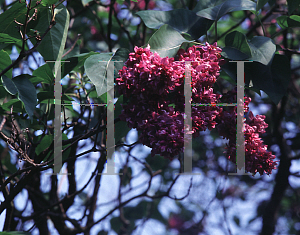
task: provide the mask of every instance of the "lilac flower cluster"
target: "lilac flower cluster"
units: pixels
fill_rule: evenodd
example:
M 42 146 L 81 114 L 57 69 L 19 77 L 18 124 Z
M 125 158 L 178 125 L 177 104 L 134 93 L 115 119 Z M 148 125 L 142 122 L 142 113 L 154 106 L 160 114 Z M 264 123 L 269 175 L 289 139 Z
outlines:
M 276 169 L 277 161 L 274 161 L 275 157 L 271 152 L 267 151 L 267 145 L 264 145 L 259 135 L 265 133 L 265 130 L 268 126 L 268 124 L 264 122 L 265 116 L 263 115 L 258 115 L 254 116 L 252 112 L 250 111 L 248 106 L 251 100 L 252 99 L 248 97 L 244 97 L 244 112 L 249 113 L 244 125 L 245 149 L 245 170 L 253 174 L 259 173 L 261 176 L 264 173 L 271 174 L 273 169 Z M 228 111 L 221 109 L 218 117 L 217 118 L 218 125 L 217 126 L 220 135 L 229 140 L 226 149 L 226 155 L 229 160 L 236 163 L 236 122 L 237 118 L 236 107 L 230 107 Z M 236 102 L 236 91 L 231 91 L 222 96 L 221 100 L 227 103 L 231 103 Z
M 229 92 L 222 96 L 213 92 L 213 86 L 219 74 L 220 54 L 221 50 L 216 44 L 210 45 L 207 42 L 205 46 L 192 46 L 186 50 L 180 49 L 174 58 L 161 58 L 158 53 L 152 53 L 149 46 L 142 48 L 135 47 L 134 52 L 130 53 L 124 67 L 119 72 L 118 84 L 120 93 L 129 101 L 123 104 L 123 109 L 120 119 L 127 122 L 128 126 L 141 132 L 140 142 L 152 148 L 152 156 L 159 154 L 167 158 L 172 159 L 184 150 L 184 111 L 185 103 L 184 88 L 186 65 L 191 74 L 192 103 L 205 104 L 216 104 L 220 102 L 235 103 L 236 92 Z M 227 146 L 227 156 L 232 162 L 236 162 L 236 107 L 232 107 L 227 111 L 217 106 L 192 106 L 192 137 L 197 137 L 200 131 L 211 130 L 217 126 L 220 135 L 230 140 Z M 270 174 L 277 164 L 273 161 L 274 157 L 267 149 L 259 137 L 259 134 L 264 133 L 267 126 L 262 115 L 253 116 L 251 111 L 245 124 L 246 170 L 254 174 L 257 172 Z M 245 97 L 245 112 L 248 112 L 248 104 L 252 99 Z
M 141 132 L 140 141 L 144 144 L 152 148 L 152 155 L 158 154 L 171 159 L 183 151 L 184 143 L 184 95 L 185 61 L 192 61 L 190 66 L 192 85 L 192 103 L 218 103 L 219 95 L 213 93 L 212 87 L 215 82 L 220 70 L 219 61 L 221 49 L 214 45 L 207 44 L 204 46 L 195 46 L 191 47 L 186 51 L 180 49 L 175 59 L 166 57 L 162 59 L 156 52 L 152 53 L 149 46 L 145 48 L 141 48 L 135 47 L 134 52 L 129 54 L 129 58 L 120 72 L 119 71 L 120 78 L 117 79 L 120 93 L 130 100 L 128 103 L 123 105 L 123 111 L 120 118 L 128 123 L 129 127 L 136 128 Z M 218 113 L 219 107 L 192 107 L 192 112 L 193 136 L 196 137 L 201 131 L 214 128 L 216 124 L 215 120 Z

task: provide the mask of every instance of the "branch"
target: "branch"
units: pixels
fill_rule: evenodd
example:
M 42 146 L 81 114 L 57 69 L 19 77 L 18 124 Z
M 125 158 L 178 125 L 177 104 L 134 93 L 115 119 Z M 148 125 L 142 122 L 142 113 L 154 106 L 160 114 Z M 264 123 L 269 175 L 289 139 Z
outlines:
M 62 55 L 62 58 L 69 54 L 74 48 L 78 40 L 81 35 L 82 34 L 78 34 L 75 40 L 75 41 L 69 50 Z
M 6 73 L 8 71 L 19 63 L 22 59 L 28 55 L 29 55 L 39 46 L 43 39 L 51 29 L 56 23 L 55 21 L 51 21 L 49 26 L 45 32 L 40 38 L 40 39 L 32 48 L 27 51 L 23 52 L 21 52 L 16 60 L 10 65 L 0 72 L 0 77 Z
M 283 139 L 283 134 L 281 130 L 281 122 L 284 116 L 285 112 L 285 106 L 287 102 L 287 97 L 285 96 L 281 102 L 281 106 L 277 115 L 273 115 L 274 119 L 276 118 L 274 126 L 275 128 L 273 135 L 276 137 L 278 145 L 279 145 L 281 154 L 280 159 L 280 163 L 277 174 L 275 178 L 275 186 L 273 192 L 269 201 L 263 214 L 263 224 L 261 232 L 261 235 L 271 235 L 275 232 L 276 217 L 276 213 L 280 205 L 282 199 L 284 195 L 285 191 L 289 185 L 288 178 L 290 174 L 289 169 L 291 165 L 290 156 L 290 150 L 284 138 Z M 274 104 L 273 108 L 274 112 L 277 108 Z
M 111 37 L 112 21 L 112 17 L 113 11 L 115 0 L 112 0 L 110 4 L 109 12 L 109 16 L 107 30 L 107 37 L 109 50 L 111 53 L 112 49 L 112 41 Z
M 114 16 L 117 22 L 120 27 L 126 34 L 132 46 L 136 45 L 135 44 L 134 41 L 131 36 L 129 32 L 124 26 L 118 18 L 117 15 L 117 13 L 114 9 Z
M 263 16 L 261 20 L 256 22 L 250 29 L 247 33 L 246 36 L 249 37 L 254 30 L 255 32 L 256 28 L 257 28 L 262 25 L 260 24 L 263 23 L 268 17 L 272 15 L 275 10 L 275 9 L 279 6 L 275 4 L 267 13 L 265 16 Z

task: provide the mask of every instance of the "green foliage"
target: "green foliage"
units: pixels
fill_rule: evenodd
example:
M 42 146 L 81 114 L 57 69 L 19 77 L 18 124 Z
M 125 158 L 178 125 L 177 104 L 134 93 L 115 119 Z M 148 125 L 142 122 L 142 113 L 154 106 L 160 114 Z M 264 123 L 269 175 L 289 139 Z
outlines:
M 102 54 L 97 54 L 93 55 L 86 59 L 86 60 L 84 64 L 85 70 L 87 75 L 93 84 L 95 85 L 98 96 L 99 96 L 107 92 L 107 80 L 106 82 L 108 64 L 112 56 L 112 53 L 100 53 Z
M 112 87 L 114 86 L 111 84 L 107 84 L 107 75 L 109 67 L 113 69 L 114 78 L 118 76 L 118 75 L 117 71 L 123 67 L 123 63 L 127 60 L 129 52 L 128 50 L 124 49 L 119 49 L 115 54 L 111 53 L 103 53 L 92 55 L 87 58 L 84 63 L 84 67 L 87 75 L 93 84 L 95 85 L 98 96 L 100 96 L 105 93 L 107 92 L 107 86 Z
M 223 16 L 230 12 L 245 10 L 250 10 L 255 11 L 256 9 L 256 3 L 250 0 L 226 0 L 220 1 L 214 0 L 208 5 L 202 5 L 200 2 L 201 6 L 196 6 L 197 11 L 197 15 L 211 20 L 217 21 Z
M 295 10 L 300 8 L 300 0 L 287 0 L 288 6 L 288 13 L 291 15 Z
M 257 0 L 257 5 L 256 10 L 258 11 L 269 1 L 267 0 Z
M 36 77 L 42 78 L 41 82 L 42 81 L 45 83 L 49 84 L 53 84 L 55 78 L 54 77 L 53 72 L 52 72 L 50 67 L 49 64 L 43 64 L 45 65 L 41 66 L 35 70 L 34 70 L 32 75 L 35 77 Z
M 253 104 L 258 105 L 252 91 L 258 92 L 263 91 L 269 96 L 260 102 L 279 104 L 283 97 L 288 97 L 286 104 L 281 102 L 283 120 L 294 123 L 297 128 L 299 117 L 299 67 L 299 33 L 300 21 L 299 10 L 300 0 L 287 0 L 287 6 L 277 5 L 275 0 L 210 0 L 188 1 L 164 1 L 173 4 L 173 10 L 145 10 L 146 4 L 148 9 L 159 8 L 157 1 L 118 0 L 106 5 L 99 1 L 84 0 L 78 1 L 32 0 L 30 6 L 24 1 L 14 1 L 8 5 L 0 0 L 0 72 L 12 65 L 11 69 L 0 77 L 0 129 L 1 135 L 0 152 L 2 176 L 4 181 L 18 170 L 19 166 L 15 165 L 14 159 L 24 162 L 16 151 L 8 151 L 11 145 L 4 137 L 11 138 L 16 134 L 15 143 L 34 160 L 36 165 L 28 162 L 21 167 L 30 166 L 30 170 L 15 175 L 8 183 L 9 193 L 17 191 L 22 179 L 26 182 L 28 174 L 32 174 L 32 169 L 42 175 L 39 171 L 53 168 L 53 164 L 40 166 L 54 157 L 53 148 L 45 155 L 44 151 L 54 143 L 53 123 L 54 119 L 55 96 L 60 98 L 65 105 L 62 109 L 62 139 L 66 144 L 61 149 L 70 148 L 63 152 L 63 160 L 70 164 L 68 170 L 73 167 L 77 169 L 77 160 L 96 152 L 98 164 L 91 161 L 97 168 L 93 175 L 100 173 L 106 149 L 106 132 L 105 123 L 115 122 L 115 142 L 119 152 L 128 154 L 127 171 L 120 186 L 119 200 L 124 202 L 122 195 L 134 190 L 134 180 L 144 173 L 153 180 L 149 173 L 150 169 L 158 174 L 160 188 L 151 187 L 146 197 L 142 194 L 133 199 L 140 198 L 136 206 L 124 204 L 116 210 L 111 210 L 101 222 L 110 220 L 111 229 L 119 234 L 121 229 L 128 235 L 151 218 L 165 225 L 167 234 L 170 224 L 161 214 L 158 208 L 169 187 L 174 182 L 174 175 L 179 169 L 173 166 L 180 160 L 170 161 L 158 155 L 150 155 L 143 159 L 138 155 L 138 162 L 132 158 L 134 154 L 129 151 L 130 147 L 122 147 L 122 142 L 130 129 L 126 123 L 118 119 L 127 100 L 118 93 L 116 79 L 125 62 L 135 46 L 142 47 L 150 45 L 152 52 L 156 51 L 162 57 L 174 57 L 179 49 L 190 45 L 212 43 L 217 40 L 218 46 L 222 45 L 222 56 L 226 60 L 215 87 L 221 94 L 236 85 L 237 73 L 236 63 L 228 63 L 235 60 L 252 61 L 245 64 L 245 80 L 247 91 L 254 100 Z M 41 205 L 48 205 L 47 209 L 34 205 L 32 217 L 38 218 L 47 224 L 52 221 L 57 229 L 64 227 L 59 233 L 66 234 L 71 231 L 64 230 L 67 224 L 57 226 L 57 219 L 53 219 L 52 215 L 58 215 L 57 205 L 50 207 L 55 202 L 54 194 L 64 197 L 62 208 L 72 210 L 72 195 L 81 200 L 79 204 L 80 210 L 91 213 L 91 208 L 103 205 L 96 200 L 94 205 L 89 190 L 77 191 L 81 189 L 80 183 L 72 190 L 72 177 L 68 176 L 69 186 L 67 195 L 59 195 L 60 186 L 55 185 L 55 177 L 51 178 L 51 190 L 47 192 L 41 191 L 39 182 L 28 180 L 23 189 Z M 217 162 L 225 157 L 223 151 L 216 143 L 218 136 L 214 131 L 192 140 L 195 153 L 192 166 L 203 173 L 203 182 L 210 180 L 215 183 L 225 168 Z M 196 210 L 192 210 L 176 199 L 176 206 L 185 224 L 177 229 L 178 234 L 195 234 L 192 228 L 196 227 L 198 234 L 205 223 L 196 223 L 195 211 L 203 212 L 203 221 L 208 220 L 209 209 L 203 208 L 197 200 L 207 201 L 208 197 L 203 185 L 198 185 L 204 195 L 197 195 L 191 204 Z M 244 176 L 234 182 L 235 186 L 231 191 L 217 189 L 214 200 L 222 201 L 226 197 L 241 200 L 248 200 L 244 193 L 239 192 L 238 184 L 254 188 L 258 181 L 267 184 L 272 181 Z M 281 208 L 276 216 L 286 217 L 291 223 L 290 234 L 298 233 L 292 223 L 296 221 L 295 211 L 296 199 L 284 195 Z M 62 94 L 54 94 L 55 77 L 59 72 L 54 70 L 54 63 L 45 63 L 42 61 L 61 61 Z M 292 156 L 299 152 L 300 135 L 295 129 L 294 135 L 286 138 Z M 106 106 L 97 106 L 97 104 L 105 104 L 113 98 L 117 99 L 114 106 L 114 120 L 106 120 Z M 87 216 L 83 215 L 82 220 L 70 219 L 75 230 L 79 227 L 84 228 Z M 241 215 L 234 215 L 227 219 L 234 222 L 239 229 L 244 229 Z M 114 62 L 114 84 L 107 84 L 108 67 Z M 11 221 L 23 221 L 23 213 L 14 208 Z M 264 19 L 264 15 L 270 11 L 276 12 L 279 29 L 274 20 Z M 34 226 L 30 233 L 13 231 L 0 233 L 14 235 L 29 234 L 38 230 L 40 226 Z M 90 152 L 82 154 L 86 139 L 94 145 Z M 270 148 L 275 142 L 273 135 L 265 133 L 266 141 Z M 115 212 L 119 209 L 123 212 L 125 220 L 129 221 L 127 228 Z M 264 213 L 264 206 L 258 206 L 257 216 L 248 221 L 251 223 Z M 269 117 L 271 130 L 278 123 L 273 117 Z M 142 169 L 134 176 L 135 169 L 132 164 L 143 165 Z M 70 105 L 74 101 L 86 105 L 77 109 Z M 115 88 L 114 98 L 107 91 L 107 85 Z M 101 227 L 98 234 L 105 235 L 110 234 Z M 173 188 L 168 196 L 168 200 L 177 193 Z M 123 7 L 130 13 L 122 19 Z M 138 20 L 133 16 L 139 16 L 143 23 L 132 23 Z M 16 123 L 18 133 L 13 129 L 12 120 Z M 214 140 L 207 145 L 208 135 Z M 261 32 L 260 20 L 266 33 Z M 42 58 L 38 58 L 35 51 L 39 52 Z M 119 169 L 119 173 L 125 173 L 124 169 Z M 103 186 L 101 181 L 95 188 Z M 59 216 L 60 220 L 64 220 L 65 216 Z M 271 8 L 265 7 L 268 2 Z M 175 10 L 174 6 L 182 7 Z M 169 106 L 175 106 L 173 101 Z M 214 155 L 210 160 L 209 154 Z M 17 50 L 17 57 L 13 55 Z
M 92 55 L 95 55 L 99 53 L 94 52 L 90 52 L 88 53 L 84 53 L 77 55 L 74 56 L 65 60 L 66 62 L 62 64 L 61 71 L 62 69 L 62 77 L 64 77 L 70 73 L 71 71 L 75 71 L 76 72 L 80 71 L 82 67 L 83 67 L 86 60 L 88 58 Z
M 42 0 L 41 3 L 43 6 L 46 6 L 54 4 L 59 1 L 55 0 Z
M 2 50 L 0 52 L 0 71 L 2 71 L 11 64 L 11 60 L 10 57 L 6 51 Z M 9 78 L 12 78 L 12 69 L 9 70 L 9 71 L 4 74 Z
M 0 33 L 0 49 L 6 48 L 5 47 L 9 44 L 15 44 L 20 45 L 22 41 L 19 39 L 13 37 L 9 35 L 4 33 Z
M 275 54 L 276 50 L 276 46 L 270 38 L 261 36 L 254 37 L 248 41 L 245 35 L 237 31 L 234 31 L 227 35 L 225 39 L 225 45 L 226 45 L 223 49 L 222 54 L 223 56 L 232 60 L 242 60 L 246 59 L 252 61 L 256 61 L 261 63 L 265 65 L 270 65 Z
M 229 58 L 233 60 L 244 60 L 249 58 L 252 56 L 250 47 L 247 40 L 245 35 L 237 31 L 234 31 L 226 35 L 225 41 L 225 45 L 226 45 L 222 50 L 222 55 L 227 58 Z
M 27 12 L 25 1 L 21 1 L 21 4 L 19 1 L 15 1 L 12 6 L 12 7 L 0 15 L 0 21 L 1 23 L 0 28 L 0 32 L 8 35 L 11 37 L 15 38 L 16 40 L 21 39 L 21 36 L 18 30 L 18 26 L 16 22 L 23 24 L 25 19 L 24 15 L 25 16 Z M 30 22 L 29 26 L 27 30 L 29 31 L 29 29 L 34 27 L 36 23 L 37 22 Z M 34 11 L 33 8 L 29 13 L 30 16 L 32 16 Z
M 2 83 L 3 83 L 5 88 L 10 94 L 15 95 L 18 93 L 18 99 L 22 101 L 29 116 L 32 118 L 33 112 L 35 108 L 37 99 L 36 90 L 35 88 L 28 78 L 30 76 L 28 75 L 24 74 L 13 78 L 12 80 L 8 78 L 4 75 L 2 79 Z
M 39 19 L 38 23 L 34 29 L 37 30 L 43 34 L 49 26 L 51 22 L 53 17 L 55 20 L 55 24 L 47 34 L 37 49 L 38 51 L 43 57 L 45 61 L 60 61 L 62 57 L 66 41 L 70 18 L 69 19 L 69 14 L 67 10 L 63 5 L 59 5 L 54 11 L 54 16 L 52 14 L 51 9 L 44 7 L 40 9 L 39 15 Z M 35 39 L 32 38 L 31 41 L 34 45 Z M 54 63 L 51 63 L 52 67 Z
M 35 150 L 35 152 L 38 156 L 40 154 L 51 145 L 54 138 L 53 139 L 53 135 L 47 135 L 42 137 L 41 135 L 41 141 L 37 146 Z
M 152 51 L 156 51 L 161 57 L 166 57 L 167 55 L 170 59 L 170 57 L 174 57 L 182 44 L 185 42 L 191 42 L 187 40 L 183 37 L 183 36 L 171 27 L 167 25 L 163 25 L 155 32 L 149 40 L 148 43 L 149 44 Z
M 279 24 L 279 26 L 283 29 L 294 27 L 300 27 L 300 16 L 296 15 L 291 15 L 293 16 L 281 16 L 276 19 L 278 24 Z
M 248 43 L 250 47 L 252 57 L 248 60 L 251 60 L 259 62 L 265 65 L 270 65 L 275 54 L 276 50 L 276 46 L 274 43 L 270 38 L 262 36 L 256 36 L 258 37 L 253 37 Z
M 170 26 L 176 30 L 180 33 L 186 33 L 190 35 L 193 39 L 197 39 L 206 33 L 211 26 L 213 21 L 197 16 L 195 12 L 185 9 L 176 9 L 169 11 L 140 11 L 135 14 L 139 15 L 142 19 L 147 27 L 157 29 L 166 24 Z
M 255 61 L 251 63 L 245 63 L 245 75 L 246 85 L 249 85 L 252 80 L 254 90 L 255 89 L 261 90 L 268 94 L 271 100 L 276 104 L 280 103 L 279 102 L 286 93 L 291 77 L 291 71 L 289 67 L 289 63 L 286 56 L 275 54 L 273 59 L 271 65 L 265 65 L 259 62 Z M 221 68 L 236 81 L 236 63 L 228 63 Z
M 247 73 L 253 82 L 254 88 L 257 88 L 266 92 L 272 101 L 276 104 L 280 103 L 279 102 L 286 93 L 291 77 L 291 73 L 288 60 L 286 56 L 275 54 L 271 67 L 262 65 L 257 63 L 250 65 L 249 71 L 247 71 L 246 75 L 247 76 Z

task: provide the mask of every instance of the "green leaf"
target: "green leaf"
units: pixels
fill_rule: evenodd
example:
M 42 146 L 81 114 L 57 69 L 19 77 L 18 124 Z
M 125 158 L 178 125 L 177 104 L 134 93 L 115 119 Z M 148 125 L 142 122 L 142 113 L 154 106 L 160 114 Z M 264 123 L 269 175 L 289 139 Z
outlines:
M 182 34 L 185 33 L 189 34 L 193 39 L 197 39 L 206 33 L 211 26 L 213 21 L 197 16 L 195 12 L 185 9 L 177 9 L 169 11 L 150 11 L 148 10 L 135 13 L 140 16 L 144 22 L 147 27 L 151 28 L 155 28 L 157 29 L 166 24 L 172 27 L 180 33 Z
M 15 85 L 12 80 L 7 77 L 8 76 L 3 75 L 1 78 L 1 80 L 3 84 L 3 85 L 7 92 L 8 92 L 12 95 L 16 95 L 18 91 Z
M 13 78 L 12 80 L 8 78 L 5 76 L 2 77 L 2 83 L 3 83 L 6 90 L 10 93 L 14 95 L 18 92 L 18 99 L 23 102 L 26 111 L 30 117 L 32 117 L 34 109 L 35 109 L 37 97 L 35 88 L 31 82 L 29 81 L 28 77 L 30 77 L 31 76 L 25 74 Z
M 217 21 L 218 20 L 223 16 L 230 12 L 237 11 L 246 10 L 250 10 L 255 11 L 256 9 L 256 3 L 250 0 L 228 0 L 226 1 L 214 1 L 214 5 L 208 8 L 203 9 L 197 12 L 197 15 L 208 19 Z
M 45 83 L 50 84 L 52 84 L 53 83 L 55 78 L 54 77 L 53 72 L 50 67 L 47 63 L 42 66 L 41 66 L 35 70 L 34 70 L 32 74 L 33 76 L 43 78 Z
M 256 12 L 257 11 L 258 11 L 269 1 L 267 0 L 257 0 Z
M 281 16 L 276 19 L 277 21 L 277 22 L 282 29 L 285 29 L 289 27 L 300 27 L 300 16 L 296 15 L 291 15 L 293 16 Z
M 23 41 L 17 38 L 15 38 L 5 33 L 0 33 L 0 46 L 2 46 L 2 44 L 11 44 L 20 43 Z
M 63 94 L 61 98 L 62 101 L 64 101 L 64 103 L 68 103 L 71 104 L 72 102 L 73 101 L 74 101 L 70 96 Z
M 237 31 L 235 31 L 226 35 L 225 41 L 225 45 L 226 45 L 222 50 L 222 55 L 232 60 L 243 60 L 248 58 L 251 57 L 251 51 L 245 35 Z
M 248 59 L 251 60 L 259 62 L 265 65 L 269 65 L 271 63 L 276 51 L 276 46 L 275 44 L 270 38 L 262 36 L 255 36 L 257 37 L 253 37 L 248 43 L 250 47 L 252 56 L 252 57 Z
M 233 47 L 224 47 L 222 50 L 221 55 L 226 58 L 233 60 L 244 60 L 250 57 L 248 55 Z
M 60 61 L 64 50 L 69 24 L 69 14 L 66 8 L 61 4 L 54 10 L 56 24 L 54 25 L 44 38 L 41 43 L 37 48 L 38 52 L 43 56 L 45 61 Z M 40 16 L 38 24 L 35 29 L 39 31 L 43 34 L 50 24 L 52 17 L 51 13 L 51 9 L 47 7 L 43 7 L 39 14 Z M 32 43 L 35 43 L 35 39 L 31 39 Z M 51 63 L 50 67 L 54 67 L 54 63 Z
M 61 70 L 62 72 L 62 77 L 66 76 L 68 74 L 73 70 L 76 71 L 84 65 L 85 60 L 91 56 L 92 55 L 98 54 L 100 53 L 92 52 L 88 52 L 90 53 L 85 53 L 74 56 L 65 60 L 67 62 L 63 63 L 62 64 Z
M 41 135 L 42 140 L 41 141 L 37 146 L 35 150 L 35 152 L 38 156 L 41 153 L 52 144 L 53 139 L 53 135 L 49 134 L 47 136 L 46 134 L 43 138 Z
M 288 6 L 288 13 L 291 14 L 295 11 L 294 10 L 298 9 L 300 6 L 300 0 L 287 0 Z
M 122 226 L 122 224 L 119 217 L 113 217 L 110 221 L 111 229 L 117 233 L 118 234 Z
M 34 86 L 42 82 L 45 82 L 45 79 L 40 77 L 32 77 L 29 79 L 30 81 Z
M 42 140 L 37 146 L 35 151 L 38 156 L 41 153 L 52 144 L 54 138 L 53 135 L 49 134 L 47 135 L 45 135 Z M 62 157 L 62 161 L 66 160 L 69 157 L 71 149 L 70 147 L 69 149 L 64 152 L 63 151 Z M 62 137 L 61 140 L 67 140 L 68 138 L 68 136 L 64 133 L 62 133 Z M 66 148 L 70 144 L 62 146 L 62 150 Z M 52 151 L 51 158 L 53 158 L 53 153 Z M 46 155 L 44 159 L 47 157 Z
M 287 20 L 289 28 L 290 27 L 300 27 L 300 16 L 298 15 L 291 15 Z
M 16 23 L 14 22 L 24 23 L 26 12 L 27 14 L 27 9 L 25 1 L 21 1 L 23 2 L 21 3 L 18 1 L 11 5 L 13 6 L 1 14 L 0 15 L 0 23 L 1 21 L 0 28 L 0 32 L 8 35 L 12 37 L 17 39 L 21 39 L 21 35 L 20 34 Z M 27 29 L 33 28 L 37 22 L 31 21 L 28 25 Z M 33 14 L 35 9 L 31 9 L 29 14 L 30 18 Z
M 284 15 L 284 16 L 277 17 L 276 22 L 277 20 L 278 25 L 283 29 L 287 28 L 288 26 L 287 20 L 288 16 Z
M 14 84 L 18 91 L 18 99 L 22 101 L 24 103 L 25 109 L 29 116 L 32 118 L 33 114 L 33 110 L 34 111 L 36 106 L 37 100 L 36 90 L 32 83 L 29 81 L 28 76 L 25 75 L 27 74 L 24 74 L 13 78 L 12 81 Z
M 291 77 L 290 65 L 287 57 L 283 55 L 275 54 L 274 58 L 272 62 L 271 66 L 266 66 L 260 63 L 256 62 L 251 63 L 247 63 L 245 67 L 245 72 L 246 80 L 253 80 L 253 87 L 264 91 L 270 98 L 275 104 L 278 104 L 279 102 L 286 93 Z
M 198 1 L 198 2 L 193 10 L 195 12 L 197 12 L 208 8 L 213 7 L 219 4 L 221 4 L 219 3 L 223 1 L 221 0 L 201 0 L 203 1 Z
M 150 45 L 151 51 L 155 51 L 162 57 L 167 57 L 165 56 L 171 57 L 169 58 L 174 57 L 182 44 L 182 43 L 186 42 L 190 42 L 181 36 L 181 34 L 179 33 L 171 27 L 167 25 L 163 25 L 155 32 L 149 40 L 148 43 Z
M 115 53 L 111 60 L 112 61 L 120 61 L 114 63 L 114 78 L 115 78 L 119 77 L 118 72 L 123 68 L 124 64 L 127 60 L 129 56 L 129 50 L 124 48 L 119 48 Z
M 52 91 L 42 91 L 37 94 L 37 98 L 39 101 L 40 102 L 44 100 L 52 99 L 56 98 L 54 96 L 54 92 Z
M 0 71 L 2 71 L 9 66 L 12 62 L 9 55 L 6 51 L 2 50 L 0 52 Z M 9 78 L 12 78 L 12 69 L 11 69 L 4 74 Z
M 271 96 L 269 95 L 272 100 L 274 103 L 278 103 L 286 93 L 291 79 L 291 75 L 290 64 L 288 58 L 285 56 L 276 54 L 272 62 L 271 69 L 273 79 L 274 87 L 275 91 L 269 88 Z
M 20 100 L 16 99 L 13 99 L 9 100 L 6 104 L 5 102 L 2 106 L 1 104 L 1 108 L 5 110 L 6 111 L 10 111 L 12 106 L 13 106 L 13 112 L 22 112 L 24 110 L 23 107 L 22 102 Z
M 107 82 L 106 78 L 108 62 L 110 61 L 112 57 L 112 53 L 102 53 L 100 54 L 92 55 L 85 61 L 84 66 L 87 75 L 93 84 L 95 85 L 98 96 L 99 96 L 107 92 Z
M 42 0 L 41 4 L 44 6 L 55 4 L 58 0 Z

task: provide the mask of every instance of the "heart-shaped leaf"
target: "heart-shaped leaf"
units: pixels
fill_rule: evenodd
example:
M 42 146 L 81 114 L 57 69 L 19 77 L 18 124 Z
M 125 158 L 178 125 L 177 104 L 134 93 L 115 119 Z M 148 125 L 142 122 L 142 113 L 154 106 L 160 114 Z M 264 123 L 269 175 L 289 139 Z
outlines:
M 252 56 L 249 60 L 251 60 L 259 62 L 265 65 L 269 65 L 271 63 L 276 51 L 276 46 L 275 44 L 270 38 L 262 36 L 256 36 L 258 37 L 253 37 L 248 43 L 250 47 Z
M 95 86 L 98 96 L 99 96 L 107 92 L 107 83 L 106 74 L 107 76 L 108 63 L 111 59 L 113 55 L 112 53 L 103 53 L 99 54 L 93 55 L 86 59 L 85 64 L 84 62 L 84 67 L 87 75 L 91 81 Z
M 235 31 L 226 35 L 225 41 L 225 45 L 226 45 L 222 50 L 222 54 L 223 56 L 232 60 L 244 60 L 251 57 L 251 50 L 245 35 L 237 31 Z
M 203 9 L 197 12 L 197 15 L 208 19 L 217 21 L 218 20 L 223 16 L 230 12 L 237 11 L 246 10 L 250 10 L 255 11 L 256 9 L 256 3 L 250 0 L 224 0 L 222 1 L 214 1 L 214 2 L 213 6 Z
M 30 81 L 28 77 L 32 77 L 31 76 L 24 74 L 13 78 L 12 80 L 8 78 L 5 76 L 3 76 L 2 81 L 5 87 L 9 93 L 14 94 L 18 93 L 18 99 L 23 102 L 26 111 L 31 118 L 32 118 L 34 110 L 36 106 L 37 100 L 36 90 L 32 83 Z
M 166 56 L 170 57 L 174 57 L 182 44 L 182 43 L 187 42 L 192 42 L 187 40 L 181 35 L 181 34 L 168 25 L 163 25 L 155 32 L 149 40 L 148 43 L 150 45 L 151 51 L 155 51 L 162 57 L 166 57 Z

